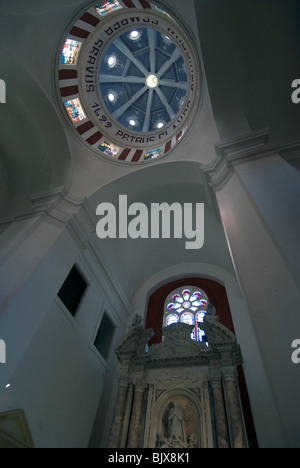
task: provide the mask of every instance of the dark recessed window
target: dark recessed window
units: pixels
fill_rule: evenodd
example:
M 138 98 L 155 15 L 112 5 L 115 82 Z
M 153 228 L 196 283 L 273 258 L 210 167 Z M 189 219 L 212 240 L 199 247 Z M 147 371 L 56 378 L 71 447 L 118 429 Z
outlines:
M 102 319 L 100 327 L 95 340 L 94 344 L 96 348 L 105 360 L 108 358 L 111 348 L 115 327 L 107 314 L 108 313 L 104 313 L 103 319 Z
M 86 282 L 79 271 L 75 265 L 70 272 L 68 276 L 58 294 L 58 296 L 64 304 L 71 314 L 72 316 L 76 316 L 75 315 L 87 286 Z

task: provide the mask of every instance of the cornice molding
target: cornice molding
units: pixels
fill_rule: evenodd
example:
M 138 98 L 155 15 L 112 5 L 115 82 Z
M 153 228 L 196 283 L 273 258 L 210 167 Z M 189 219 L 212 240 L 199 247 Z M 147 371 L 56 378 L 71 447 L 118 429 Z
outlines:
M 18 222 L 28 219 L 41 217 L 43 216 L 49 220 L 61 224 L 66 225 L 82 205 L 85 200 L 85 198 L 76 197 L 72 195 L 63 187 L 58 187 L 48 192 L 42 192 L 31 195 L 30 200 L 32 204 L 31 208 L 18 215 L 7 219 L 0 222 L 0 232 L 2 232 L 12 224 Z
M 208 184 L 216 192 L 222 190 L 236 171 L 234 166 L 281 154 L 279 145 L 269 144 L 269 129 L 263 129 L 263 130 L 249 134 L 224 142 L 219 143 L 215 145 L 216 153 L 216 157 L 210 166 L 207 166 L 204 170 L 208 178 Z

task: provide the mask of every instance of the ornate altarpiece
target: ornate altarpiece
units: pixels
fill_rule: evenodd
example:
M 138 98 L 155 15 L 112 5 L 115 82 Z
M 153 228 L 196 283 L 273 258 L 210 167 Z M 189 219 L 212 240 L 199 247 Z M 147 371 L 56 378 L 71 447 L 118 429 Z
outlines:
M 163 449 L 180 448 L 247 448 L 248 444 L 238 386 L 237 367 L 242 364 L 241 352 L 235 337 L 226 327 L 219 323 L 218 317 L 213 313 L 207 314 L 201 328 L 206 333 L 205 342 L 196 342 L 191 339 L 192 326 L 180 323 L 175 324 L 163 329 L 164 338 L 162 343 L 148 347 L 148 343 L 153 335 L 153 330 L 144 330 L 141 325 L 141 320 L 137 315 L 129 331 L 116 348 L 116 353 L 121 365 L 117 398 L 108 448 L 159 448 Z

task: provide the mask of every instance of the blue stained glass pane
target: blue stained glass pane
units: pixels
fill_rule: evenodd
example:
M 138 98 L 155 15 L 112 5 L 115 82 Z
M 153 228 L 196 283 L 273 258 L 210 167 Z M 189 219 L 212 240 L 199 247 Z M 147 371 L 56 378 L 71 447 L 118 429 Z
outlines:
M 205 312 L 199 312 L 196 316 L 196 321 L 199 322 L 203 322 L 204 320 L 205 314 L 206 316 Z
M 203 337 L 205 336 L 205 333 L 201 330 L 198 328 L 198 341 L 203 341 Z
M 175 301 L 179 303 L 182 303 L 183 301 L 183 300 L 180 295 L 176 294 L 178 295 L 174 295 L 172 299 Z
M 176 314 L 172 314 L 167 317 L 166 323 L 167 327 L 173 324 L 173 323 L 177 323 L 179 322 L 179 318 Z
M 200 299 L 202 295 L 200 292 L 196 292 L 191 296 L 190 301 L 193 302 Z
M 123 8 L 117 0 L 105 0 L 95 5 L 97 6 L 93 7 L 101 16 L 103 16 L 115 10 Z
M 189 300 L 191 293 L 189 290 L 185 290 L 182 294 L 185 301 Z
M 191 325 L 194 325 L 195 321 L 194 317 L 193 315 L 189 313 L 184 313 L 186 314 L 182 314 L 181 318 L 181 322 L 184 323 Z

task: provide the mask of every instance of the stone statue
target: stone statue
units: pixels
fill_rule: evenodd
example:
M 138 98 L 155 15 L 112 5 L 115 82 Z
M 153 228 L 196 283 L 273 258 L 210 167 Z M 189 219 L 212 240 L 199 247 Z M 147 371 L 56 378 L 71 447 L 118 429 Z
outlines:
M 178 405 L 174 402 L 174 407 L 170 411 L 168 418 L 169 422 L 168 433 L 169 431 L 169 440 L 174 443 L 175 441 L 178 446 L 185 447 L 187 442 L 185 424 L 184 417 L 182 411 Z
M 195 448 L 197 443 L 197 439 L 195 435 L 196 434 L 191 434 L 188 438 L 188 447 L 191 448 Z

